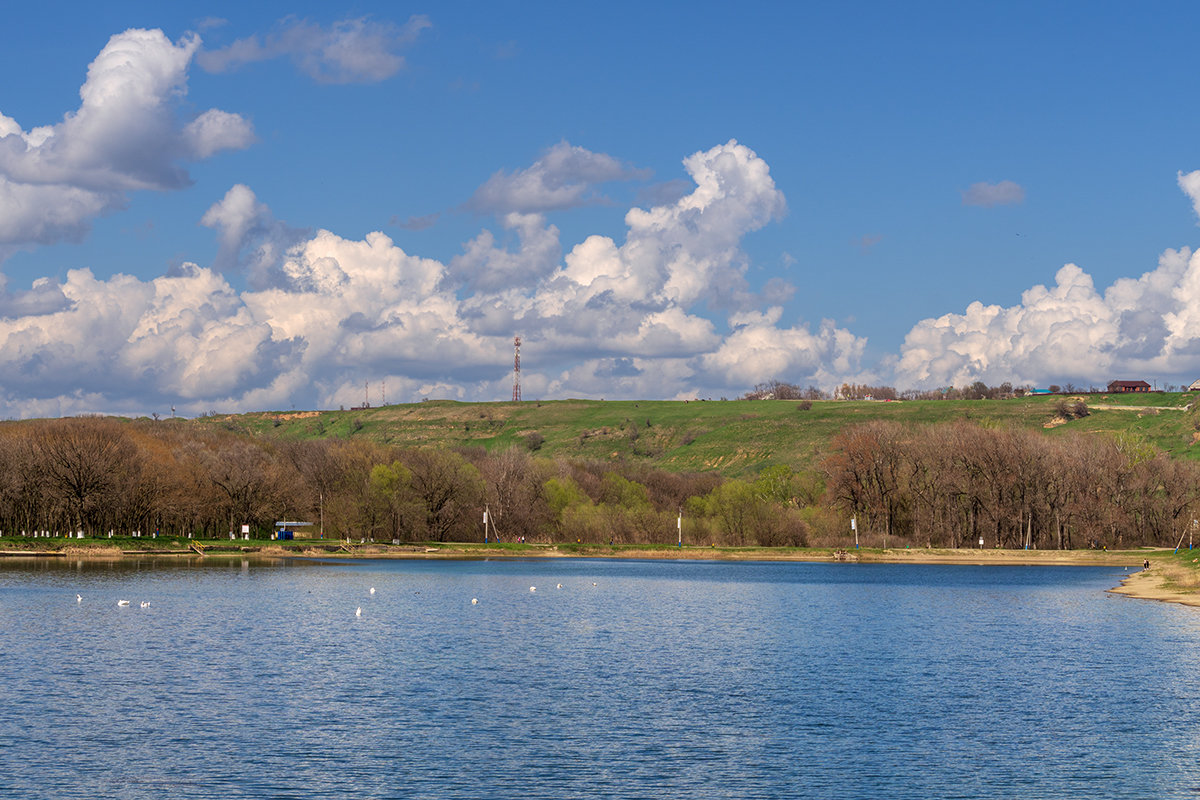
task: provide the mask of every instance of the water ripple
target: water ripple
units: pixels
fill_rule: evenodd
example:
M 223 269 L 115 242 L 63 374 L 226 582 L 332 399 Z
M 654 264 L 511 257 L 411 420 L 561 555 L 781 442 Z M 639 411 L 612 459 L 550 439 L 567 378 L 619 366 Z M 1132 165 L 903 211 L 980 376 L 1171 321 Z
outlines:
M 1200 649 L 1200 614 L 1191 609 L 1112 598 L 1102 592 L 1118 580 L 1105 569 L 624 562 L 568 559 L 536 562 L 228 562 L 0 563 L 0 667 L 8 689 L 0 711 L 0 797 L 109 798 L 556 798 L 987 798 L 1196 797 L 1199 717 L 1189 680 Z

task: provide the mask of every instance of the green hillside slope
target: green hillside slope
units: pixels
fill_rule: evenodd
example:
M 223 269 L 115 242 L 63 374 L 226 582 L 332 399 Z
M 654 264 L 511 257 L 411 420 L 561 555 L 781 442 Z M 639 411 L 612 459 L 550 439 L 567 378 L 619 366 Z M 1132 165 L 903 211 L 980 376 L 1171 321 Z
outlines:
M 1200 418 L 1192 403 L 1197 397 L 1181 392 L 1139 395 L 1043 396 L 994 400 L 877 402 L 863 401 L 816 401 L 811 404 L 781 400 L 691 401 L 598 401 L 584 400 L 471 403 L 433 401 L 348 411 L 269 412 L 203 417 L 186 424 L 213 425 L 270 438 L 299 439 L 332 437 L 361 438 L 398 446 L 481 447 L 492 449 L 520 446 L 536 450 L 539 455 L 639 461 L 674 471 L 716 470 L 730 477 L 752 474 L 771 464 L 786 463 L 801 469 L 828 453 L 833 437 L 847 425 L 878 419 L 926 425 L 965 418 L 984 425 L 1011 425 L 1044 431 L 1048 437 L 1072 431 L 1120 433 L 1159 448 L 1177 457 L 1200 458 L 1200 446 L 1194 446 Z M 1091 410 L 1087 417 L 1065 420 L 1056 412 L 1063 400 L 1073 403 L 1081 398 Z

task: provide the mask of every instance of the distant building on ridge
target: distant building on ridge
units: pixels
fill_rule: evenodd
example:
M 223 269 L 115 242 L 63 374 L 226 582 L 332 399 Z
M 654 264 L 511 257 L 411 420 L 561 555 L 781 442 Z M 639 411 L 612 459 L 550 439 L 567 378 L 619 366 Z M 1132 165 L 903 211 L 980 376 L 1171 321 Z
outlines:
M 1111 393 L 1120 393 L 1149 392 L 1151 389 L 1151 385 L 1144 381 L 1125 381 L 1115 380 L 1108 384 L 1107 391 Z

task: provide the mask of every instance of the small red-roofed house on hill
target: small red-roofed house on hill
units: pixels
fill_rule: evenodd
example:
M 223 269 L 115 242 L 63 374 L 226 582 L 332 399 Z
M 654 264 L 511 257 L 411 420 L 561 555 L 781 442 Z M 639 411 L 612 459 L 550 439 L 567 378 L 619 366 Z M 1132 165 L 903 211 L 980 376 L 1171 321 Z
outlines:
M 1107 389 L 1109 393 L 1149 392 L 1151 388 L 1150 384 L 1144 381 L 1118 381 L 1109 382 Z

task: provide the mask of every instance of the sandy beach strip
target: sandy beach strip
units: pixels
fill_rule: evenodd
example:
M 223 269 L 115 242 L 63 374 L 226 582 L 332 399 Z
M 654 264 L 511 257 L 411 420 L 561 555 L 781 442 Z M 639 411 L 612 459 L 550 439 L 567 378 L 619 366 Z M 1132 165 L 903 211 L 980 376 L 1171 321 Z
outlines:
M 1193 588 L 1174 585 L 1172 579 L 1175 573 L 1153 565 L 1150 569 L 1144 569 L 1130 575 L 1123 580 L 1121 585 L 1110 590 L 1110 593 L 1141 599 L 1175 603 L 1189 606 L 1200 607 L 1200 594 Z

